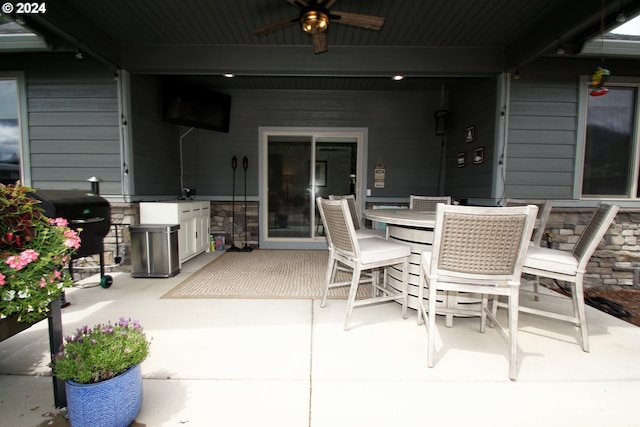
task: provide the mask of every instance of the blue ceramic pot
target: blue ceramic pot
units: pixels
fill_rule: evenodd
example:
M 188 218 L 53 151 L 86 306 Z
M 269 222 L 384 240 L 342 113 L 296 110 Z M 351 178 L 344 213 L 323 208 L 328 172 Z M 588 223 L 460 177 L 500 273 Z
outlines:
M 140 365 L 136 365 L 121 375 L 103 382 L 88 384 L 81 384 L 70 381 L 66 381 L 67 408 L 70 426 L 75 427 L 127 427 L 134 421 L 142 406 L 142 378 Z

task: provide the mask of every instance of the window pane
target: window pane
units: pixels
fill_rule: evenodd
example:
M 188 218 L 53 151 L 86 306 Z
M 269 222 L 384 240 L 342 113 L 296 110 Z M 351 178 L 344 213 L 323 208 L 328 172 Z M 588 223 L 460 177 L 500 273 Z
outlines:
M 318 137 L 316 144 L 316 191 L 315 196 L 320 197 L 327 198 L 331 195 L 356 195 L 357 157 L 357 138 L 349 137 Z M 322 227 L 316 227 L 316 236 L 324 236 L 324 231 Z M 320 214 L 316 209 L 316 221 L 320 226 Z
M 18 115 L 18 98 L 17 81 L 13 79 L 0 79 L 0 182 L 7 184 L 13 183 L 20 179 L 20 137 Z
M 323 180 L 316 181 L 316 197 L 320 196 L 326 198 L 332 195 L 344 195 L 355 194 L 357 158 L 357 141 L 355 138 L 344 137 L 340 138 L 318 138 L 316 146 L 316 167 L 323 167 Z M 316 177 L 318 177 L 319 170 L 316 168 Z
M 606 195 L 629 196 L 633 147 L 632 143 L 634 110 L 636 94 L 636 88 L 611 87 L 605 96 L 589 97 L 588 102 L 587 128 L 582 191 L 583 195 Z
M 268 205 L 269 220 L 268 237 L 273 238 L 283 237 L 288 238 L 312 238 L 312 228 L 310 220 L 310 196 L 309 187 L 311 179 L 311 150 L 312 142 L 310 136 L 270 136 L 268 143 L 268 186 L 269 190 Z

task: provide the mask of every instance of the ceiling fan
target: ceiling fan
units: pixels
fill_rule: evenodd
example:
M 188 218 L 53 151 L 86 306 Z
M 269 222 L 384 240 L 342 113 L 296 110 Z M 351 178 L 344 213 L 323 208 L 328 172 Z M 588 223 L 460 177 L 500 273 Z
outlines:
M 378 16 L 330 10 L 337 0 L 286 0 L 291 4 L 300 9 L 300 13 L 296 17 L 289 18 L 254 29 L 254 35 L 263 36 L 272 32 L 286 27 L 297 22 L 300 23 L 302 30 L 311 35 L 313 43 L 314 50 L 316 54 L 322 53 L 328 50 L 326 35 L 326 31 L 332 22 L 379 31 L 384 24 L 385 18 Z

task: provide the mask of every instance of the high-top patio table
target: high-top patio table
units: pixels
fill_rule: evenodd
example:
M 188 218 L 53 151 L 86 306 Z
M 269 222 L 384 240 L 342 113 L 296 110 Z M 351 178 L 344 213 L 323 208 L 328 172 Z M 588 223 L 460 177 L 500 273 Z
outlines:
M 408 306 L 414 309 L 418 307 L 417 303 L 419 283 L 419 275 L 422 251 L 431 249 L 435 224 L 435 212 L 399 208 L 401 209 L 364 209 L 363 217 L 374 222 L 386 223 L 387 238 L 403 242 L 411 247 L 411 255 L 409 259 L 408 298 Z M 436 306 L 442 306 L 446 304 L 451 307 L 458 305 L 480 304 L 480 296 L 473 294 L 462 294 L 454 296 L 446 295 L 440 295 Z M 388 279 L 388 285 L 400 291 L 401 282 L 396 279 L 392 271 Z M 452 325 L 452 317 L 448 316 L 446 323 L 448 327 Z

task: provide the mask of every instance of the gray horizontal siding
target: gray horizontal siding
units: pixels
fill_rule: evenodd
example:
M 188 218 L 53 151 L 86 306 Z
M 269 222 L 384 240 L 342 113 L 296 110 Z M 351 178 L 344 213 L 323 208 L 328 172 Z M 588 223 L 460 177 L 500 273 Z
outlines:
M 535 116 L 575 117 L 574 103 L 560 102 L 552 102 L 548 101 L 544 102 L 538 101 L 531 102 L 523 101 L 514 101 L 510 103 L 510 114 L 516 118 L 525 115 L 532 117 Z
M 27 91 L 29 99 L 48 98 L 90 98 L 88 99 L 102 98 L 117 99 L 116 85 L 114 81 L 107 83 L 82 83 L 82 78 L 80 75 L 75 83 L 64 83 L 53 81 L 46 83 L 38 83 L 34 82 L 28 85 Z
M 551 130 L 555 132 L 560 131 L 571 131 L 575 130 L 575 113 L 573 117 L 559 117 L 551 114 L 547 116 L 530 115 L 516 116 L 512 114 L 510 117 L 510 128 L 523 130 L 534 131 L 541 129 Z
M 514 186 L 525 186 L 534 181 L 543 186 L 552 186 L 560 180 L 565 180 L 573 175 L 573 171 L 561 172 L 550 170 L 542 170 L 535 172 L 527 172 L 518 175 L 509 183 Z
M 75 125 L 60 126 L 52 125 L 42 125 L 36 121 L 30 123 L 30 135 L 32 139 L 65 140 L 73 139 L 96 140 L 109 140 L 118 139 L 118 129 L 111 126 L 88 126 L 82 123 L 78 123 Z
M 118 111 L 117 99 L 113 98 L 39 98 L 35 99 L 31 99 L 28 106 L 31 113 L 60 111 L 67 112 L 98 112 L 107 111 L 117 113 Z
M 537 81 L 531 78 L 528 82 L 518 81 L 514 81 L 512 85 L 511 101 L 516 103 L 534 103 L 547 102 L 552 104 L 557 103 L 566 103 L 573 99 L 575 100 L 577 96 L 577 88 L 569 86 L 571 83 L 564 82 L 550 83 L 546 81 Z
M 36 122 L 43 126 L 54 126 L 58 127 L 65 126 L 77 126 L 81 124 L 86 127 L 94 127 L 99 126 L 108 127 L 113 133 L 113 124 L 117 123 L 118 117 L 117 112 L 107 112 L 101 111 L 99 112 L 74 111 L 70 112 L 51 112 L 29 113 L 29 122 Z
M 31 159 L 32 167 L 45 168 L 60 168 L 67 167 L 70 163 L 79 166 L 86 168 L 99 168 L 104 169 L 105 165 L 118 164 L 120 156 L 112 154 L 72 154 L 68 153 L 62 154 L 53 154 L 47 153 L 45 154 L 32 154 Z
M 69 183 L 69 188 L 90 188 L 86 181 L 91 177 L 94 176 L 100 177 L 103 181 L 115 181 L 119 176 L 119 170 L 115 171 L 113 168 L 105 167 L 77 167 L 74 172 L 79 176 L 84 178 L 71 181 L 69 178 L 69 173 L 64 168 L 58 167 L 53 168 L 38 168 L 34 170 L 34 175 L 33 179 L 39 181 L 47 181 L 42 183 L 44 185 L 34 185 L 34 187 L 43 188 L 49 188 L 48 181 L 62 181 Z M 104 187 L 102 183 L 100 187 Z
M 111 155 L 118 150 L 119 141 L 115 140 L 86 140 L 82 139 L 65 141 L 63 145 L 59 144 L 59 140 L 37 139 L 39 140 L 32 140 L 30 150 L 31 154 L 46 154 L 51 153 L 51 146 L 56 145 L 56 153 L 61 154 L 74 154 L 81 153 L 91 155 L 107 154 Z
M 520 156 L 532 159 L 564 159 L 568 158 L 573 160 L 575 151 L 572 145 L 555 144 L 555 145 L 550 144 L 542 146 L 538 143 L 523 144 L 518 145 L 518 152 Z
M 529 185 L 510 185 L 509 190 L 510 197 L 520 198 L 543 199 L 554 199 L 558 200 L 567 199 L 566 194 L 562 187 L 559 187 L 555 185 L 539 185 L 533 188 Z
M 530 129 L 511 129 L 509 131 L 509 144 L 528 144 L 547 145 L 554 144 L 575 145 L 575 130 L 562 131 L 556 130 L 550 130 L 542 129 L 533 131 Z
M 84 182 L 79 181 L 69 182 L 64 176 L 61 180 L 51 179 L 47 179 L 46 184 L 35 188 L 51 190 L 63 190 L 74 189 L 87 190 L 91 189 L 91 184 L 85 180 Z M 114 181 L 100 182 L 100 193 L 103 195 L 118 195 L 124 193 L 121 184 Z
M 567 199 L 572 198 L 576 145 L 577 103 L 577 81 L 560 79 L 551 83 L 545 76 L 546 70 L 541 70 L 541 79 L 530 78 L 525 82 L 513 80 L 511 91 L 506 172 L 505 197 Z
M 102 194 L 121 194 L 120 119 L 119 121 L 117 86 L 111 75 L 105 73 L 102 78 L 92 75 L 88 77 L 68 75 L 63 76 L 41 72 L 35 75 L 27 75 L 27 98 L 31 172 L 32 186 L 39 188 L 63 189 L 68 188 L 90 188 L 86 180 L 94 175 L 102 180 L 101 189 Z
M 519 175 L 534 172 L 549 171 L 554 172 L 556 171 L 573 172 L 573 159 L 542 158 L 536 159 L 520 157 L 511 158 L 510 156 L 508 164 L 508 171 L 516 170 L 508 176 L 508 183 L 512 180 L 516 182 L 520 179 Z

